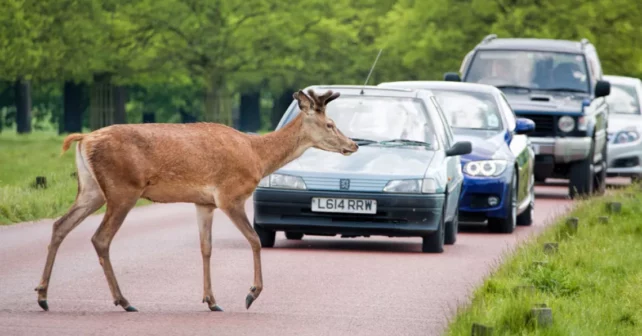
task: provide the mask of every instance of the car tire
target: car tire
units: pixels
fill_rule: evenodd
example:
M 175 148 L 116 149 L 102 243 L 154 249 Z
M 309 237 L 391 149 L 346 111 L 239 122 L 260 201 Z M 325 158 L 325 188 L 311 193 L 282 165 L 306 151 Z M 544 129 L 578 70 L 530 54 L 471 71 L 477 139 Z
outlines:
M 440 218 L 439 225 L 436 231 L 427 236 L 422 237 L 422 253 L 441 253 L 445 250 L 443 249 L 445 240 L 445 226 L 446 206 L 448 195 L 446 192 L 444 204 Z
M 602 159 L 601 163 L 602 169 L 599 173 L 594 175 L 594 195 L 604 195 L 606 191 L 606 187 L 607 165 L 607 150 L 606 143 L 602 151 Z
M 517 216 L 517 220 L 516 224 L 520 226 L 529 226 L 532 224 L 534 216 L 535 200 L 535 185 L 534 176 L 531 179 L 531 187 L 529 191 L 530 195 L 530 200 L 529 205 L 524 211 L 524 212 Z
M 594 179 L 593 159 L 595 142 L 593 141 L 587 158 L 581 161 L 573 163 L 570 168 L 569 189 L 569 195 L 572 200 L 578 197 L 588 197 L 593 193 Z
M 516 217 L 517 205 L 517 181 L 516 172 L 514 172 L 511 181 L 511 185 L 507 200 L 509 200 L 507 214 L 504 218 L 488 218 L 488 227 L 490 232 L 497 233 L 512 233 L 516 227 L 517 215 Z
M 295 232 L 285 232 L 285 235 L 288 240 L 300 240 L 302 239 L 304 235 L 303 233 Z
M 457 209 L 454 217 L 452 221 L 448 222 L 445 226 L 445 231 L 444 244 L 448 245 L 452 245 L 455 244 L 457 238 L 458 228 L 458 215 L 459 209 Z
M 253 225 L 255 231 L 259 237 L 260 242 L 262 247 L 266 248 L 270 248 L 274 246 L 275 242 L 276 232 L 271 230 L 266 229 L 262 226 L 258 224 L 254 223 Z

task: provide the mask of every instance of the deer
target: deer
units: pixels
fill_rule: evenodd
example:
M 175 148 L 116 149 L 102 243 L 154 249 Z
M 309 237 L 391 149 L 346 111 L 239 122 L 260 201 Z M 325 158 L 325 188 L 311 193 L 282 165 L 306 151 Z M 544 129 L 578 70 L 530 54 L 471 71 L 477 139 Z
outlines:
M 212 246 L 212 227 L 214 210 L 219 209 L 230 219 L 248 242 L 252 250 L 254 279 L 244 302 L 247 310 L 263 291 L 260 241 L 246 214 L 244 205 L 262 179 L 300 156 L 311 147 L 348 156 L 358 151 L 358 145 L 339 130 L 332 119 L 325 114 L 327 104 L 339 97 L 341 93 L 330 90 L 319 96 L 310 88 L 307 95 L 301 89 L 293 94 L 301 113 L 280 129 L 262 135 L 245 133 L 219 123 L 164 124 L 160 123 L 111 125 L 86 133 L 71 133 L 62 142 L 62 156 L 76 141 L 75 158 L 78 185 L 76 199 L 68 211 L 53 223 L 51 239 L 41 280 L 36 289 L 39 306 L 45 311 L 49 310 L 47 295 L 51 274 L 58 249 L 66 236 L 86 218 L 106 204 L 106 213 L 91 239 L 106 278 L 115 305 L 130 313 L 138 311 L 122 294 L 110 260 L 110 244 L 129 213 L 140 197 L 156 203 L 191 203 L 195 205 L 203 267 L 203 301 L 211 311 L 224 311 L 216 302 L 212 289 L 210 273 L 210 261 Z

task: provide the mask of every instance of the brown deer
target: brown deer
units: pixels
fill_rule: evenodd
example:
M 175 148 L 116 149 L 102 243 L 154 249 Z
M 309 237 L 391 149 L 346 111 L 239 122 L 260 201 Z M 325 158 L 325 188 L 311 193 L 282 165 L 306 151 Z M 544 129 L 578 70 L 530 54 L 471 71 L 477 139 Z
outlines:
M 192 202 L 196 207 L 203 263 L 204 285 L 203 301 L 213 311 L 221 311 L 212 292 L 210 275 L 211 231 L 214 209 L 219 208 L 227 215 L 251 245 L 254 265 L 254 281 L 246 300 L 246 310 L 257 299 L 263 288 L 259 238 L 252 227 L 244 209 L 245 202 L 251 195 L 261 179 L 303 154 L 305 150 L 312 147 L 349 156 L 358 150 L 357 144 L 343 134 L 325 114 L 325 106 L 340 95 L 329 91 L 319 96 L 311 88 L 306 95 L 302 90 L 293 94 L 301 111 L 292 121 L 282 128 L 265 135 L 249 135 L 218 123 L 113 125 L 85 134 L 70 134 L 63 140 L 62 153 L 68 150 L 72 142 L 78 141 L 75 158 L 77 171 L 78 190 L 76 199 L 70 210 L 54 223 L 51 240 L 41 281 L 37 289 L 39 306 L 48 311 L 47 290 L 58 247 L 71 230 L 106 203 L 106 213 L 92 240 L 115 303 L 129 312 L 137 311 L 121 293 L 109 256 L 110 245 L 126 216 L 140 197 L 159 203 Z

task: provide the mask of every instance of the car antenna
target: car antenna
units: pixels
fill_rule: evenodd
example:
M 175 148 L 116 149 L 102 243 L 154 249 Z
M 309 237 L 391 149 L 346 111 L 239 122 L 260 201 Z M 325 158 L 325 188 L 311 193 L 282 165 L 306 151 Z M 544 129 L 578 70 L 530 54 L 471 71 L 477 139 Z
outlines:
M 381 54 L 383 49 L 380 49 L 378 54 L 374 62 L 366 79 L 363 86 L 365 87 L 361 90 L 360 94 L 363 95 L 364 93 L 364 89 L 367 84 L 370 77 L 374 69 L 379 58 Z

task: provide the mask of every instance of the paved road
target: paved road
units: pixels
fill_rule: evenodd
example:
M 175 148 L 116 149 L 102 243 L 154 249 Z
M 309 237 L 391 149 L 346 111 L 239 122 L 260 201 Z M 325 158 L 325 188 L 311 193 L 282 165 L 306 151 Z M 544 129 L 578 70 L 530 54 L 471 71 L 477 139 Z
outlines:
M 244 299 L 252 280 L 251 250 L 242 236 L 218 209 L 215 216 L 212 267 L 214 293 L 226 313 L 211 313 L 202 302 L 202 267 L 194 207 L 187 204 L 154 205 L 133 210 L 114 240 L 111 250 L 112 261 L 123 293 L 141 312 L 128 314 L 114 304 L 90 239 L 103 215 L 92 216 L 68 236 L 59 251 L 49 290 L 50 312 L 44 312 L 38 307 L 34 290 L 39 281 L 51 232 L 51 220 L 0 228 L 0 335 L 336 335 L 437 335 L 442 331 L 457 305 L 466 302 L 468 296 L 506 251 L 531 233 L 539 231 L 572 204 L 566 197 L 566 187 L 540 185 L 537 189 L 536 220 L 531 228 L 519 227 L 514 235 L 493 235 L 478 229 L 460 234 L 456 245 L 447 247 L 442 255 L 420 254 L 419 239 L 362 238 L 358 239 L 320 238 L 307 237 L 302 241 L 287 241 L 280 233 L 275 249 L 263 249 L 264 291 L 248 312 L 244 308 Z M 252 205 L 248 201 L 248 212 L 251 217 Z

